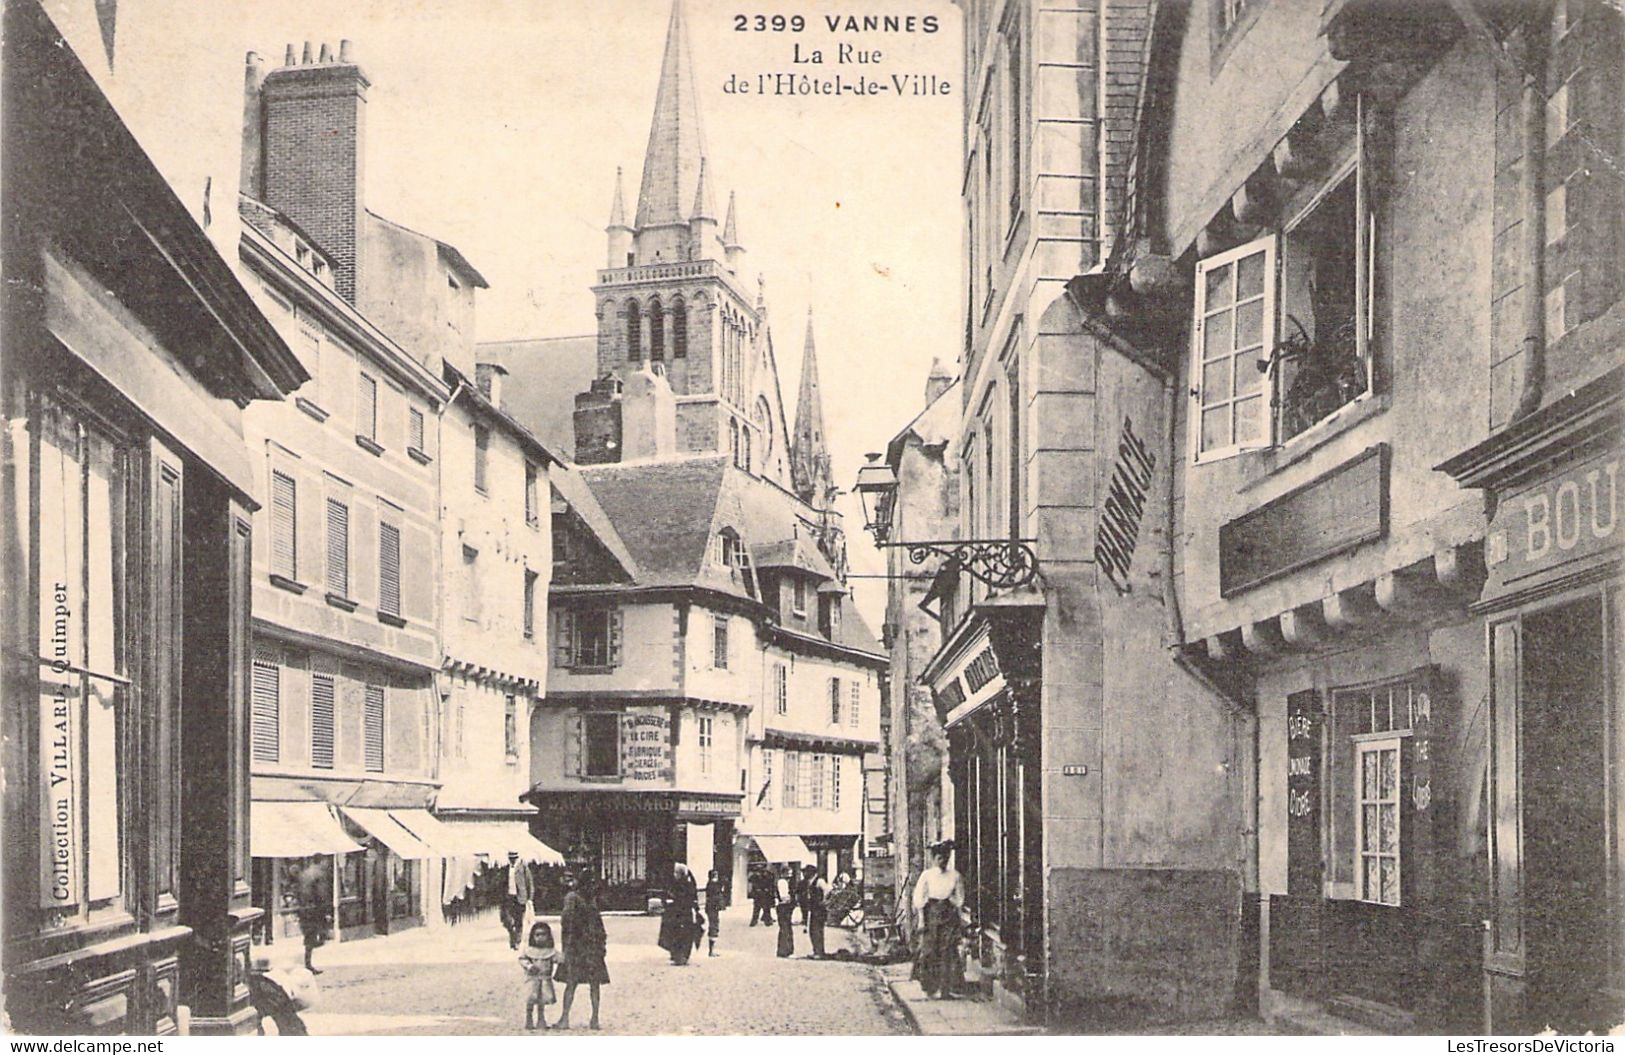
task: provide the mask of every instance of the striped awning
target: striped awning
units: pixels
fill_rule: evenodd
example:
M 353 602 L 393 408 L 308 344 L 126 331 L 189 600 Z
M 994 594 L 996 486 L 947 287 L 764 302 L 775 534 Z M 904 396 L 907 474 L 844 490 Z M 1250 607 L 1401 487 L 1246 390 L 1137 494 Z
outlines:
M 327 802 L 252 801 L 250 816 L 250 839 L 252 856 L 260 858 L 295 858 L 356 852 L 363 849 L 346 834 Z

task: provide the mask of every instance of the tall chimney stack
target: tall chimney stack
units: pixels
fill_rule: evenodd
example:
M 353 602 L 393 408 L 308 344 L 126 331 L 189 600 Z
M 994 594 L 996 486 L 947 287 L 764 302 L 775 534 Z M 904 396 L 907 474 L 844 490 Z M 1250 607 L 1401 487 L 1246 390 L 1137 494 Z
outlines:
M 262 60 L 257 53 L 251 51 L 246 54 L 245 65 L 240 184 L 241 193 L 257 199 L 263 197 L 262 162 L 263 128 L 261 104 L 261 87 L 265 74 Z
M 341 44 L 340 61 L 331 61 L 331 52 L 324 44 L 321 64 L 311 62 L 311 44 L 305 43 L 302 64 L 277 68 L 264 76 L 260 92 L 262 200 L 284 214 L 311 236 L 333 263 L 335 290 L 355 304 L 358 286 L 359 243 L 363 221 L 364 155 L 366 96 L 370 82 L 360 66 L 343 58 L 349 51 Z

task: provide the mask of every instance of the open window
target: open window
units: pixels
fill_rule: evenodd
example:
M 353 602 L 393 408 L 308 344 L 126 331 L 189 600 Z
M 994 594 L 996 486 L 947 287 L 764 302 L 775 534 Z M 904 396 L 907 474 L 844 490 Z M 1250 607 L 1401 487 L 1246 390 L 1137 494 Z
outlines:
M 1374 376 L 1371 343 L 1376 236 L 1362 105 L 1348 158 L 1320 181 L 1306 186 L 1283 206 L 1277 230 L 1198 262 L 1192 340 L 1192 445 L 1195 461 L 1204 462 L 1288 442 L 1373 390 Z

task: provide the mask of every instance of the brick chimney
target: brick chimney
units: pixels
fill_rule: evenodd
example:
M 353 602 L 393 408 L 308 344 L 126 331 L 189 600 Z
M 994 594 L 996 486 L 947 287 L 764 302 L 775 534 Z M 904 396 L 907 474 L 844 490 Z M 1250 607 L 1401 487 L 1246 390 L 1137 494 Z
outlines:
M 509 373 L 503 365 L 493 362 L 477 362 L 476 367 L 476 385 L 485 397 L 494 405 L 501 407 L 503 379 Z
M 259 162 L 263 200 L 302 228 L 333 261 L 335 289 L 352 304 L 356 300 L 359 241 L 363 220 L 364 154 L 366 94 L 370 81 L 352 58 L 350 41 L 342 41 L 336 58 L 325 44 L 314 62 L 307 42 L 300 61 L 294 62 L 294 49 L 290 44 L 283 66 L 266 73 L 260 89 L 260 119 L 262 131 Z
M 575 462 L 583 465 L 613 463 L 622 461 L 622 383 L 612 375 L 606 375 L 593 381 L 589 391 L 576 395 L 573 419 L 575 442 Z

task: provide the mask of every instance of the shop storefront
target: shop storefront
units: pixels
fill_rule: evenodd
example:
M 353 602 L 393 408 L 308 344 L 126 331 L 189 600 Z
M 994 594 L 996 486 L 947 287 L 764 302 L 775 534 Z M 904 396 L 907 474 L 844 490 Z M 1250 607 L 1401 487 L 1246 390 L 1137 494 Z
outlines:
M 965 878 L 966 911 L 979 931 L 978 956 L 1002 994 L 1031 1005 L 1043 990 L 1043 893 L 1040 800 L 1039 643 L 1041 607 L 985 605 L 961 622 L 923 674 L 949 739 L 949 770 L 954 792 L 957 849 L 954 864 Z
M 1489 679 L 1487 731 L 1487 886 L 1483 967 L 1486 1032 L 1605 1030 L 1625 1018 L 1625 706 L 1620 649 L 1622 619 L 1620 499 L 1621 413 L 1625 403 L 1625 368 L 1618 367 L 1440 466 L 1465 486 L 1486 490 L 1494 511 L 1486 539 L 1488 578 L 1476 610 L 1484 616 Z
M 701 881 L 713 867 L 725 876 L 732 874 L 734 833 L 740 812 L 740 796 L 679 792 L 531 791 L 524 798 L 538 807 L 536 832 L 541 841 L 561 852 L 569 868 L 594 870 L 601 880 L 600 908 L 629 910 L 645 908 L 649 897 L 670 889 L 673 864 L 687 863 Z M 563 897 L 562 883 L 543 882 L 543 909 L 555 908 Z

